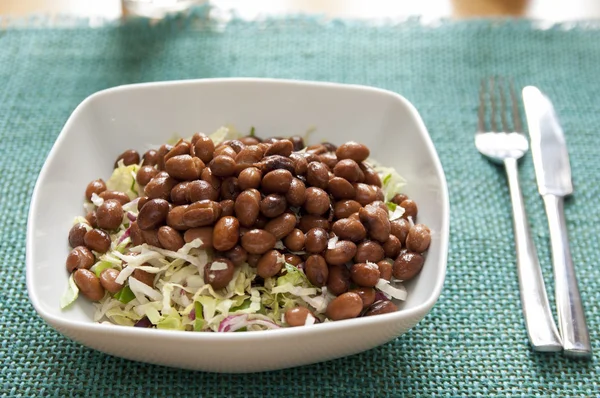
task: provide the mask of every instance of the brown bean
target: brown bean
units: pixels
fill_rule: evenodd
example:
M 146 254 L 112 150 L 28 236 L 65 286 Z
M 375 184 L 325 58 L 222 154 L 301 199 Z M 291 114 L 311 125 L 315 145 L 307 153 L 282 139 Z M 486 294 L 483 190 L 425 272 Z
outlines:
M 186 209 L 183 215 L 183 223 L 189 228 L 201 227 L 211 225 L 220 218 L 221 210 L 219 203 L 208 200 L 202 200 L 189 205 Z
M 96 211 L 91 211 L 86 214 L 85 218 L 91 227 L 96 228 L 97 226 L 97 222 Z
M 270 218 L 274 218 L 280 216 L 287 208 L 287 202 L 284 196 L 279 194 L 270 194 L 265 196 L 260 203 L 260 210 L 262 214 L 266 217 Z
M 237 155 L 237 152 L 232 148 L 228 145 L 222 143 L 218 146 L 216 148 L 213 154 L 213 159 L 218 156 L 224 156 L 229 157 L 233 159 L 235 159 Z
M 215 176 L 222 177 L 228 177 L 234 175 L 236 169 L 236 165 L 235 161 L 232 157 L 224 155 L 215 156 L 210 162 L 209 166 Z
M 314 215 L 306 214 L 301 217 L 299 223 L 298 227 L 302 232 L 307 233 L 310 229 L 315 228 L 322 228 L 326 230 L 330 230 L 330 222 L 326 218 Z
M 350 277 L 350 273 L 346 265 L 333 265 L 329 266 L 329 276 L 327 282 L 327 288 L 329 292 L 335 295 L 339 295 L 348 291 L 350 287 L 351 283 Z
M 264 215 L 259 213 L 259 214 L 255 222 L 252 227 L 252 229 L 256 229 L 256 228 L 260 229 L 264 229 L 266 225 L 270 220 L 270 219 L 265 216 Z
M 405 244 L 406 238 L 410 229 L 410 223 L 405 219 L 399 219 L 390 222 L 391 228 L 391 233 L 398 238 L 403 245 Z
M 227 200 L 222 200 L 219 204 L 221 208 L 221 217 L 230 216 L 234 216 L 235 212 L 234 209 L 235 203 L 234 201 L 230 199 L 225 199 Z
M 127 150 L 118 156 L 114 164 L 114 168 L 117 168 L 119 160 L 123 160 L 123 164 L 126 166 L 132 165 L 140 163 L 140 157 L 137 151 L 130 149 L 131 150 Z
M 167 200 L 170 198 L 170 194 L 173 187 L 177 184 L 177 180 L 169 176 L 165 176 L 158 174 L 153 178 L 151 179 L 149 183 L 145 186 L 144 191 L 145 195 L 152 199 L 162 199 Z
M 240 172 L 247 167 L 251 167 L 262 159 L 264 152 L 259 146 L 255 145 L 251 145 L 244 148 L 236 155 L 235 160 L 238 167 L 238 172 Z
M 259 229 L 252 229 L 244 234 L 241 239 L 241 244 L 244 249 L 249 253 L 254 254 L 262 254 L 275 247 L 276 240 L 275 236 L 269 232 L 265 230 Z
M 261 142 L 260 138 L 253 136 L 252 136 L 248 135 L 250 136 L 241 137 L 240 140 L 243 143 L 247 146 L 260 144 L 259 143 Z
M 289 254 L 289 253 L 284 255 L 285 259 L 285 262 L 292 265 L 297 266 L 303 262 L 302 258 L 300 256 L 293 254 Z
M 88 269 L 94 264 L 95 258 L 94 254 L 85 246 L 77 246 L 71 250 L 66 260 L 66 267 L 68 272 L 71 273 L 77 269 Z
M 290 206 L 300 207 L 305 203 L 306 197 L 306 187 L 304 183 L 298 178 L 294 178 L 291 183 L 288 191 L 286 194 L 286 199 Z
M 179 155 L 168 159 L 165 163 L 165 168 L 170 176 L 179 180 L 187 180 L 189 181 L 199 179 L 205 166 L 200 158 L 190 156 L 188 153 L 183 155 Z
M 364 227 L 360 221 L 347 218 L 343 218 L 333 223 L 332 229 L 333 233 L 341 239 L 356 242 L 363 240 L 366 236 L 366 231 Z
M 328 195 L 323 189 L 315 187 L 310 187 L 306 189 L 306 200 L 304 204 L 304 208 L 307 212 L 307 213 L 319 216 L 324 214 L 330 209 L 331 203 Z
M 242 141 L 235 139 L 233 140 L 229 140 L 225 142 L 226 144 L 232 148 L 235 152 L 239 154 L 246 146 Z
M 250 228 L 254 224 L 260 211 L 260 192 L 255 189 L 247 189 L 238 195 L 235 201 L 234 210 L 237 218 L 241 226 Z
M 194 144 L 194 155 L 199 158 L 205 163 L 207 163 L 211 161 L 213 157 L 213 153 L 215 149 L 214 142 L 210 138 L 205 135 L 201 133 L 196 133 L 192 139 L 192 141 Z
M 379 300 L 371 305 L 363 315 L 364 316 L 370 316 L 383 314 L 390 313 L 398 311 L 398 307 L 391 301 L 387 300 Z
M 284 241 L 284 245 L 291 251 L 299 251 L 303 250 L 305 243 L 305 234 L 299 229 L 295 228 L 285 237 Z
M 330 152 L 319 155 L 318 156 L 319 161 L 326 165 L 330 170 L 333 170 L 338 161 L 337 157 L 334 152 Z
M 234 264 L 229 259 L 225 258 L 216 258 L 211 262 L 206 265 L 204 269 L 204 278 L 205 282 L 210 284 L 214 289 L 221 289 L 226 287 L 233 278 L 235 270 Z
M 363 309 L 365 309 L 374 303 L 376 297 L 376 293 L 374 288 L 370 287 L 358 287 L 360 288 L 351 289 L 350 292 L 358 294 L 361 298 L 363 305 Z
M 336 151 L 336 154 L 339 159 L 351 159 L 357 162 L 361 162 L 368 158 L 370 154 L 369 149 L 363 144 L 352 141 L 346 143 L 339 146 Z
M 274 170 L 264 175 L 261 185 L 264 192 L 267 193 L 275 193 L 286 194 L 290 187 L 293 178 L 291 173 L 286 170 Z
M 377 263 L 380 273 L 380 278 L 387 280 L 391 280 L 392 274 L 392 264 L 390 261 L 386 260 L 382 260 Z
M 216 191 L 220 190 L 221 184 L 221 179 L 215 175 L 214 175 L 212 171 L 209 167 L 205 167 L 201 175 L 201 180 L 204 181 L 208 182 L 215 190 Z
M 97 209 L 96 212 L 97 224 L 99 228 L 111 230 L 118 228 L 121 224 L 123 220 L 123 209 L 120 203 L 117 200 L 112 199 L 104 201 Z
M 238 177 L 238 182 L 240 189 L 245 190 L 255 188 L 253 189 L 259 188 L 262 180 L 262 174 L 258 168 L 254 167 L 248 167 L 241 171 Z
M 237 196 L 240 194 L 241 190 L 238 183 L 238 179 L 235 177 L 229 177 L 222 181 L 221 188 L 221 199 L 225 199 L 236 200 Z
M 370 237 L 373 239 L 383 243 L 387 240 L 390 234 L 391 228 L 390 222 L 388 216 L 388 212 L 378 207 L 369 206 L 371 207 L 365 207 L 360 209 L 359 212 L 360 221 L 362 222 Z
M 262 256 L 262 254 L 251 254 L 249 253 L 248 255 L 247 262 L 250 267 L 255 268 L 257 267 L 258 261 Z
M 301 136 L 296 135 L 289 137 L 290 142 L 291 141 L 293 145 L 294 151 L 299 151 L 303 149 L 305 147 L 304 140 Z
M 355 200 L 363 206 L 365 206 L 370 203 L 374 201 L 378 200 L 378 194 L 377 187 L 369 185 L 362 183 L 355 183 L 354 186 L 356 195 L 355 196 Z
M 312 161 L 308 165 L 306 175 L 306 180 L 309 185 L 323 189 L 327 189 L 329 181 L 329 175 L 327 166 L 321 162 Z
M 154 286 L 154 282 L 156 274 L 150 273 L 141 269 L 135 269 L 132 274 L 133 278 L 134 278 L 143 283 L 153 288 Z M 145 263 L 142 265 L 146 266 L 149 264 Z
M 159 171 L 160 170 L 164 170 L 164 166 L 165 160 L 164 158 L 167 153 L 174 147 L 172 146 L 167 144 L 163 144 L 159 149 L 157 155 L 158 160 L 157 161 L 156 165 Z
M 358 263 L 371 262 L 376 263 L 382 260 L 385 256 L 384 250 L 378 242 L 372 241 L 367 240 L 359 244 L 357 250 L 354 261 Z
M 119 274 L 118 270 L 111 268 L 103 270 L 99 278 L 101 284 L 103 288 L 109 292 L 114 294 L 118 292 L 123 288 L 123 284 L 120 284 L 115 281 Z
M 166 164 L 170 159 L 178 156 L 185 155 L 189 156 L 189 155 L 191 151 L 191 146 L 188 142 L 181 140 L 174 146 L 174 147 L 165 154 L 163 159 L 165 163 L 165 171 L 166 169 Z
M 229 250 L 236 246 L 239 239 L 240 223 L 235 217 L 223 217 L 217 221 L 214 227 L 213 234 L 213 245 L 216 250 L 223 251 Z
M 138 225 L 136 220 L 130 224 L 130 238 L 133 246 L 137 246 L 142 244 L 145 242 L 144 241 L 141 230 Z
M 359 165 L 364 175 L 364 183 L 369 185 L 373 185 L 378 187 L 382 187 L 382 183 L 381 179 L 379 175 L 372 167 L 365 163 L 364 163 L 359 164 Z
M 389 213 L 389 209 L 386 204 L 382 201 L 381 200 L 377 200 L 373 202 L 364 207 L 377 207 L 382 209 L 387 214 Z
M 363 303 L 361 298 L 358 294 L 350 292 L 346 292 L 333 299 L 329 304 L 326 310 L 327 317 L 334 321 L 338 320 L 349 319 L 359 316 L 362 309 Z
M 394 197 L 390 201 L 396 204 L 399 205 L 405 200 L 409 199 L 407 195 L 400 193 L 398 193 L 394 195 Z
M 186 181 L 178 184 L 173 187 L 170 194 L 171 203 L 175 205 L 182 205 L 188 203 L 187 195 L 188 189 L 190 182 Z
M 290 155 L 290 159 L 292 159 L 294 163 L 294 174 L 298 176 L 306 174 L 308 167 L 308 163 L 305 157 L 300 154 L 293 153 Z
M 278 155 L 274 155 L 263 158 L 261 162 L 254 164 L 255 167 L 259 168 L 263 175 L 275 170 L 281 169 L 289 171 L 290 173 L 295 171 L 295 163 L 292 159 Z
M 370 263 L 355 263 L 352 267 L 350 271 L 352 281 L 357 285 L 363 287 L 374 287 L 378 282 L 380 277 L 380 273 L 379 269 L 377 265 L 369 262 Z
M 158 239 L 158 229 L 151 229 L 147 230 L 140 230 L 141 232 L 142 237 L 145 243 L 151 246 L 159 247 L 160 248 L 162 247 L 159 240 Z
M 326 230 L 322 228 L 312 228 L 306 233 L 305 240 L 305 250 L 310 253 L 320 253 L 324 251 L 327 247 L 328 242 L 329 238 L 328 234 Z
M 358 212 L 361 207 L 361 204 L 354 200 L 342 200 L 335 203 L 333 209 L 334 207 L 334 217 L 338 219 L 348 218 L 351 215 Z
M 190 203 L 193 203 L 198 201 L 205 200 L 217 201 L 219 197 L 219 193 L 209 182 L 202 180 L 197 180 L 181 184 L 186 184 L 185 195 L 185 200 Z M 173 199 L 173 190 L 171 196 Z
M 174 207 L 168 212 L 166 220 L 166 224 L 171 227 L 177 230 L 183 231 L 189 228 L 185 223 L 183 218 L 186 211 L 189 206 L 187 205 L 182 205 Z
M 100 193 L 99 197 L 106 201 L 107 200 L 117 200 L 121 205 L 125 205 L 125 204 L 130 202 L 130 199 L 128 195 L 123 192 L 116 191 L 112 190 L 107 190 Z
M 137 206 L 138 212 L 140 211 L 143 206 L 144 205 L 146 204 L 148 200 L 150 200 L 147 196 L 143 196 L 139 198 L 137 202 Z
M 264 227 L 264 229 L 274 235 L 277 240 L 282 239 L 292 232 L 296 226 L 297 220 L 295 215 L 291 213 L 285 213 L 269 221 Z
M 329 180 L 328 192 L 332 194 L 334 198 L 339 200 L 346 199 L 353 199 L 355 195 L 355 189 L 353 185 L 345 179 L 340 177 L 335 177 Z
M 101 284 L 99 278 L 92 272 L 86 269 L 78 269 L 73 274 L 75 283 L 83 295 L 90 300 L 94 301 L 98 301 L 103 298 L 105 293 L 104 289 Z
M 84 245 L 84 237 L 88 230 L 86 226 L 82 223 L 77 223 L 71 228 L 69 232 L 68 239 L 69 243 L 72 248 Z
M 391 258 L 396 258 L 399 254 L 402 246 L 399 239 L 394 235 L 390 234 L 387 241 L 383 244 L 383 248 L 385 253 L 385 256 Z
M 409 280 L 415 277 L 421 270 L 424 264 L 424 258 L 421 254 L 414 252 L 408 251 L 404 251 L 397 257 L 393 265 L 393 276 L 398 279 L 405 281 Z
M 345 159 L 339 161 L 335 166 L 333 170 L 335 176 L 342 178 L 352 183 L 356 183 L 364 181 L 364 174 L 357 163 L 353 160 L 349 159 Z
M 151 199 L 142 208 L 139 213 L 137 219 L 138 226 L 143 230 L 158 228 L 166 219 L 169 212 L 169 204 L 166 200 L 160 199 Z
M 357 251 L 357 246 L 353 242 L 345 240 L 339 240 L 335 245 L 334 249 L 327 249 L 325 252 L 325 258 L 328 264 L 335 265 L 341 265 L 352 260 L 355 255 Z
M 422 224 L 416 224 L 411 227 L 408 233 L 406 240 L 406 247 L 408 250 L 420 253 L 425 252 L 429 248 L 431 240 L 431 234 L 430 230 L 426 225 Z
M 85 245 L 90 249 L 100 253 L 104 253 L 109 250 L 111 244 L 111 240 L 109 235 L 104 231 L 100 229 L 93 229 L 84 234 L 84 241 Z
M 359 213 L 357 212 L 352 214 L 347 218 L 355 220 L 360 221 Z
M 246 262 L 248 255 L 247 251 L 242 247 L 240 245 L 236 245 L 235 247 L 223 253 L 225 257 L 229 259 L 235 266 L 239 266 Z
M 272 277 L 278 274 L 280 271 L 284 262 L 284 257 L 276 250 L 270 250 L 263 254 L 259 260 L 257 264 L 257 274 L 264 279 Z
M 158 239 L 162 247 L 165 249 L 173 251 L 178 251 L 185 243 L 183 238 L 180 233 L 176 230 L 168 226 L 163 226 L 158 229 Z
M 308 279 L 314 286 L 321 287 L 327 283 L 329 275 L 329 269 L 325 260 L 322 256 L 314 254 L 308 257 L 305 262 L 305 273 Z
M 272 143 L 269 149 L 265 152 L 264 156 L 281 155 L 279 156 L 289 157 L 292 152 L 294 148 L 293 144 L 290 140 L 284 139 L 282 140 L 278 140 Z
M 407 219 L 409 217 L 413 218 L 412 219 L 415 223 L 418 212 L 418 209 L 416 204 L 413 200 L 409 199 L 407 199 L 402 202 L 401 202 L 400 206 L 404 208 L 405 210 L 404 214 L 403 214 L 402 218 Z
M 136 175 L 136 180 L 138 184 L 143 186 L 148 184 L 151 179 L 157 174 L 158 174 L 158 170 L 155 167 L 146 165 L 147 166 L 142 166 L 138 171 Z
M 298 306 L 288 309 L 285 313 L 284 317 L 285 321 L 290 327 L 294 327 L 303 326 L 306 324 L 306 321 L 309 316 L 316 320 L 316 319 L 310 310 L 305 307 Z
M 199 227 L 197 228 L 192 228 L 185 231 L 184 236 L 184 241 L 187 243 L 191 242 L 196 239 L 200 239 L 202 243 L 199 248 L 213 248 L 213 227 Z
M 150 149 L 152 150 L 148 150 L 143 156 L 143 159 L 142 166 L 155 166 L 158 162 L 158 152 L 155 150 Z
M 307 152 L 311 153 L 315 155 L 319 155 L 328 152 L 328 149 L 322 144 L 315 144 L 307 147 Z
M 101 179 L 97 179 L 90 182 L 87 186 L 85 191 L 85 195 L 87 199 L 87 200 L 91 200 L 91 198 L 94 193 L 98 195 L 107 189 L 105 182 Z

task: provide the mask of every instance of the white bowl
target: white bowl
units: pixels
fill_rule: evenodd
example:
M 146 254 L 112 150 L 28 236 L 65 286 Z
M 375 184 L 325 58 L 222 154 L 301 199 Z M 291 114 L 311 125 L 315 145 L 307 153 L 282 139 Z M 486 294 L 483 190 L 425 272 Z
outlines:
M 60 333 L 84 345 L 109 354 L 134 360 L 177 367 L 219 372 L 251 372 L 273 370 L 328 360 L 368 350 L 396 338 L 416 325 L 430 310 L 440 295 L 445 275 L 449 227 L 449 208 L 446 182 L 440 162 L 423 122 L 414 107 L 404 98 L 392 92 L 368 87 L 323 83 L 259 79 L 207 79 L 122 86 L 95 93 L 83 101 L 69 118 L 43 166 L 32 197 L 27 230 L 27 286 L 31 302 L 42 318 Z M 64 264 L 68 251 L 67 236 L 74 216 L 82 214 L 83 193 L 88 182 L 99 177 L 108 178 L 117 155 L 130 147 L 141 152 L 160 145 L 176 133 L 187 137 L 198 131 L 210 132 L 221 126 L 231 124 L 241 131 L 248 131 L 253 125 L 260 136 L 301 134 L 314 127 L 310 144 L 326 140 L 338 144 L 351 140 L 362 142 L 370 148 L 372 157 L 397 169 L 408 181 L 405 191 L 419 205 L 419 221 L 429 226 L 433 232 L 432 241 L 423 270 L 417 278 L 407 284 L 408 298 L 399 311 L 391 314 L 326 323 L 313 326 L 247 333 L 199 333 L 116 326 L 94 323 L 92 319 L 93 308 L 89 301 L 80 298 L 69 310 L 60 310 L 59 300 L 66 288 L 68 277 Z

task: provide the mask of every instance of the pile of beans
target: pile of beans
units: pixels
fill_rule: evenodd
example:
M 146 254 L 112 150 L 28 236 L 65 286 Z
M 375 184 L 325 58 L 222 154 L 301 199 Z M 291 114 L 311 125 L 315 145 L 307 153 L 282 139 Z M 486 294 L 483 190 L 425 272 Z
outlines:
M 337 320 L 397 311 L 397 306 L 373 289 L 380 278 L 409 280 L 419 273 L 424 263 L 424 254 L 430 245 L 430 232 L 427 226 L 416 223 L 418 210 L 415 202 L 400 192 L 391 201 L 405 209 L 402 218 L 390 222 L 380 177 L 366 161 L 370 153 L 365 145 L 350 141 L 337 147 L 329 142 L 306 147 L 301 137 L 259 139 L 253 135 L 216 144 L 206 135 L 197 132 L 190 141 L 181 140 L 174 146 L 168 145 L 146 152 L 141 159 L 136 151 L 130 149 L 119 156 L 125 165 L 142 163 L 137 175 L 137 182 L 143 189 L 138 203 L 139 215 L 129 228 L 132 245 L 146 244 L 175 251 L 196 238 L 202 239 L 202 247 L 213 250 L 213 261 L 226 264 L 212 269 L 209 263 L 205 268 L 204 279 L 216 289 L 224 288 L 233 277 L 235 268 L 244 263 L 256 268 L 258 282 L 285 273 L 281 259 L 302 269 L 313 286 L 326 288 L 337 297 L 330 302 L 325 314 L 330 320 Z M 94 193 L 104 199 L 103 204 L 86 216 L 87 224 L 74 225 L 69 234 L 69 242 L 73 249 L 67 259 L 66 264 L 82 294 L 92 300 L 100 300 L 106 291 L 115 293 L 123 287 L 115 282 L 119 270 L 105 270 L 99 278 L 89 270 L 96 260 L 94 255 L 106 252 L 111 246 L 110 232 L 120 226 L 123 218 L 123 205 L 131 200 L 125 193 L 107 190 L 103 180 L 94 180 L 88 186 L 85 193 L 89 201 Z M 304 325 L 310 310 L 303 307 L 288 309 L 285 315 L 286 323 L 292 326 Z M 138 269 L 133 276 L 151 287 L 154 283 L 154 276 Z M 285 249 L 275 249 L 278 240 Z

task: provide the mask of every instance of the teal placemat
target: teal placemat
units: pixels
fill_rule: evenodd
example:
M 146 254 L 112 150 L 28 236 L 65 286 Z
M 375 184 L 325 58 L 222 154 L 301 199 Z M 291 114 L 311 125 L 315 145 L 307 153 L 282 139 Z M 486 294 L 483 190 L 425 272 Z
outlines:
M 357 23 L 327 22 L 303 18 L 251 23 L 235 21 L 226 25 L 194 19 L 175 19 L 153 26 L 142 23 L 95 28 L 10 28 L 0 31 L 0 299 L 0 396 L 209 396 L 232 395 L 271 397 L 305 395 L 320 397 L 407 396 L 600 396 L 600 351 L 600 267 L 598 263 L 600 220 L 598 172 L 600 165 L 600 30 L 581 27 L 540 30 L 526 22 L 486 23 L 442 23 L 434 27 L 412 22 L 376 27 Z M 38 173 L 60 129 L 76 105 L 92 92 L 120 84 L 174 79 L 243 76 L 322 80 L 378 86 L 401 93 L 414 103 L 424 117 L 446 172 L 451 197 L 451 236 L 446 285 L 437 306 L 414 330 L 386 345 L 352 357 L 289 370 L 247 375 L 225 375 L 186 371 L 136 363 L 98 353 L 67 340 L 45 324 L 29 304 L 25 284 L 25 244 L 28 203 Z M 592 361 L 569 361 L 559 354 L 538 354 L 531 351 L 523 327 L 515 269 L 509 198 L 503 171 L 481 158 L 473 146 L 479 78 L 493 73 L 513 77 L 518 85 L 534 84 L 546 91 L 555 103 L 567 135 L 576 194 L 566 207 L 572 247 L 596 356 Z M 547 225 L 541 201 L 537 194 L 531 160 L 528 156 L 522 166 L 522 185 L 548 287 L 552 287 Z

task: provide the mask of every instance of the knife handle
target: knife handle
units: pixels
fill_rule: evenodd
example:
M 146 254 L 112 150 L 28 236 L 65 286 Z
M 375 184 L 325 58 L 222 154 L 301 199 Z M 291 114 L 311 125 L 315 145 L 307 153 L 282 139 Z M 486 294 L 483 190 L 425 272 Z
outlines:
M 559 334 L 553 319 L 537 254 L 531 235 L 530 227 L 527 220 L 523 198 L 519 183 L 517 163 L 516 159 L 505 159 L 504 162 L 508 180 L 513 212 L 513 222 L 517 260 L 517 270 L 520 289 L 521 303 L 529 339 L 534 351 L 558 351 L 563 350 Z
M 566 224 L 564 214 L 563 197 L 550 194 L 543 195 L 549 226 L 555 283 L 555 294 L 557 307 L 559 326 L 562 338 L 565 354 L 576 357 L 590 357 L 592 351 L 583 307 L 578 287 L 577 280 L 569 246 Z

